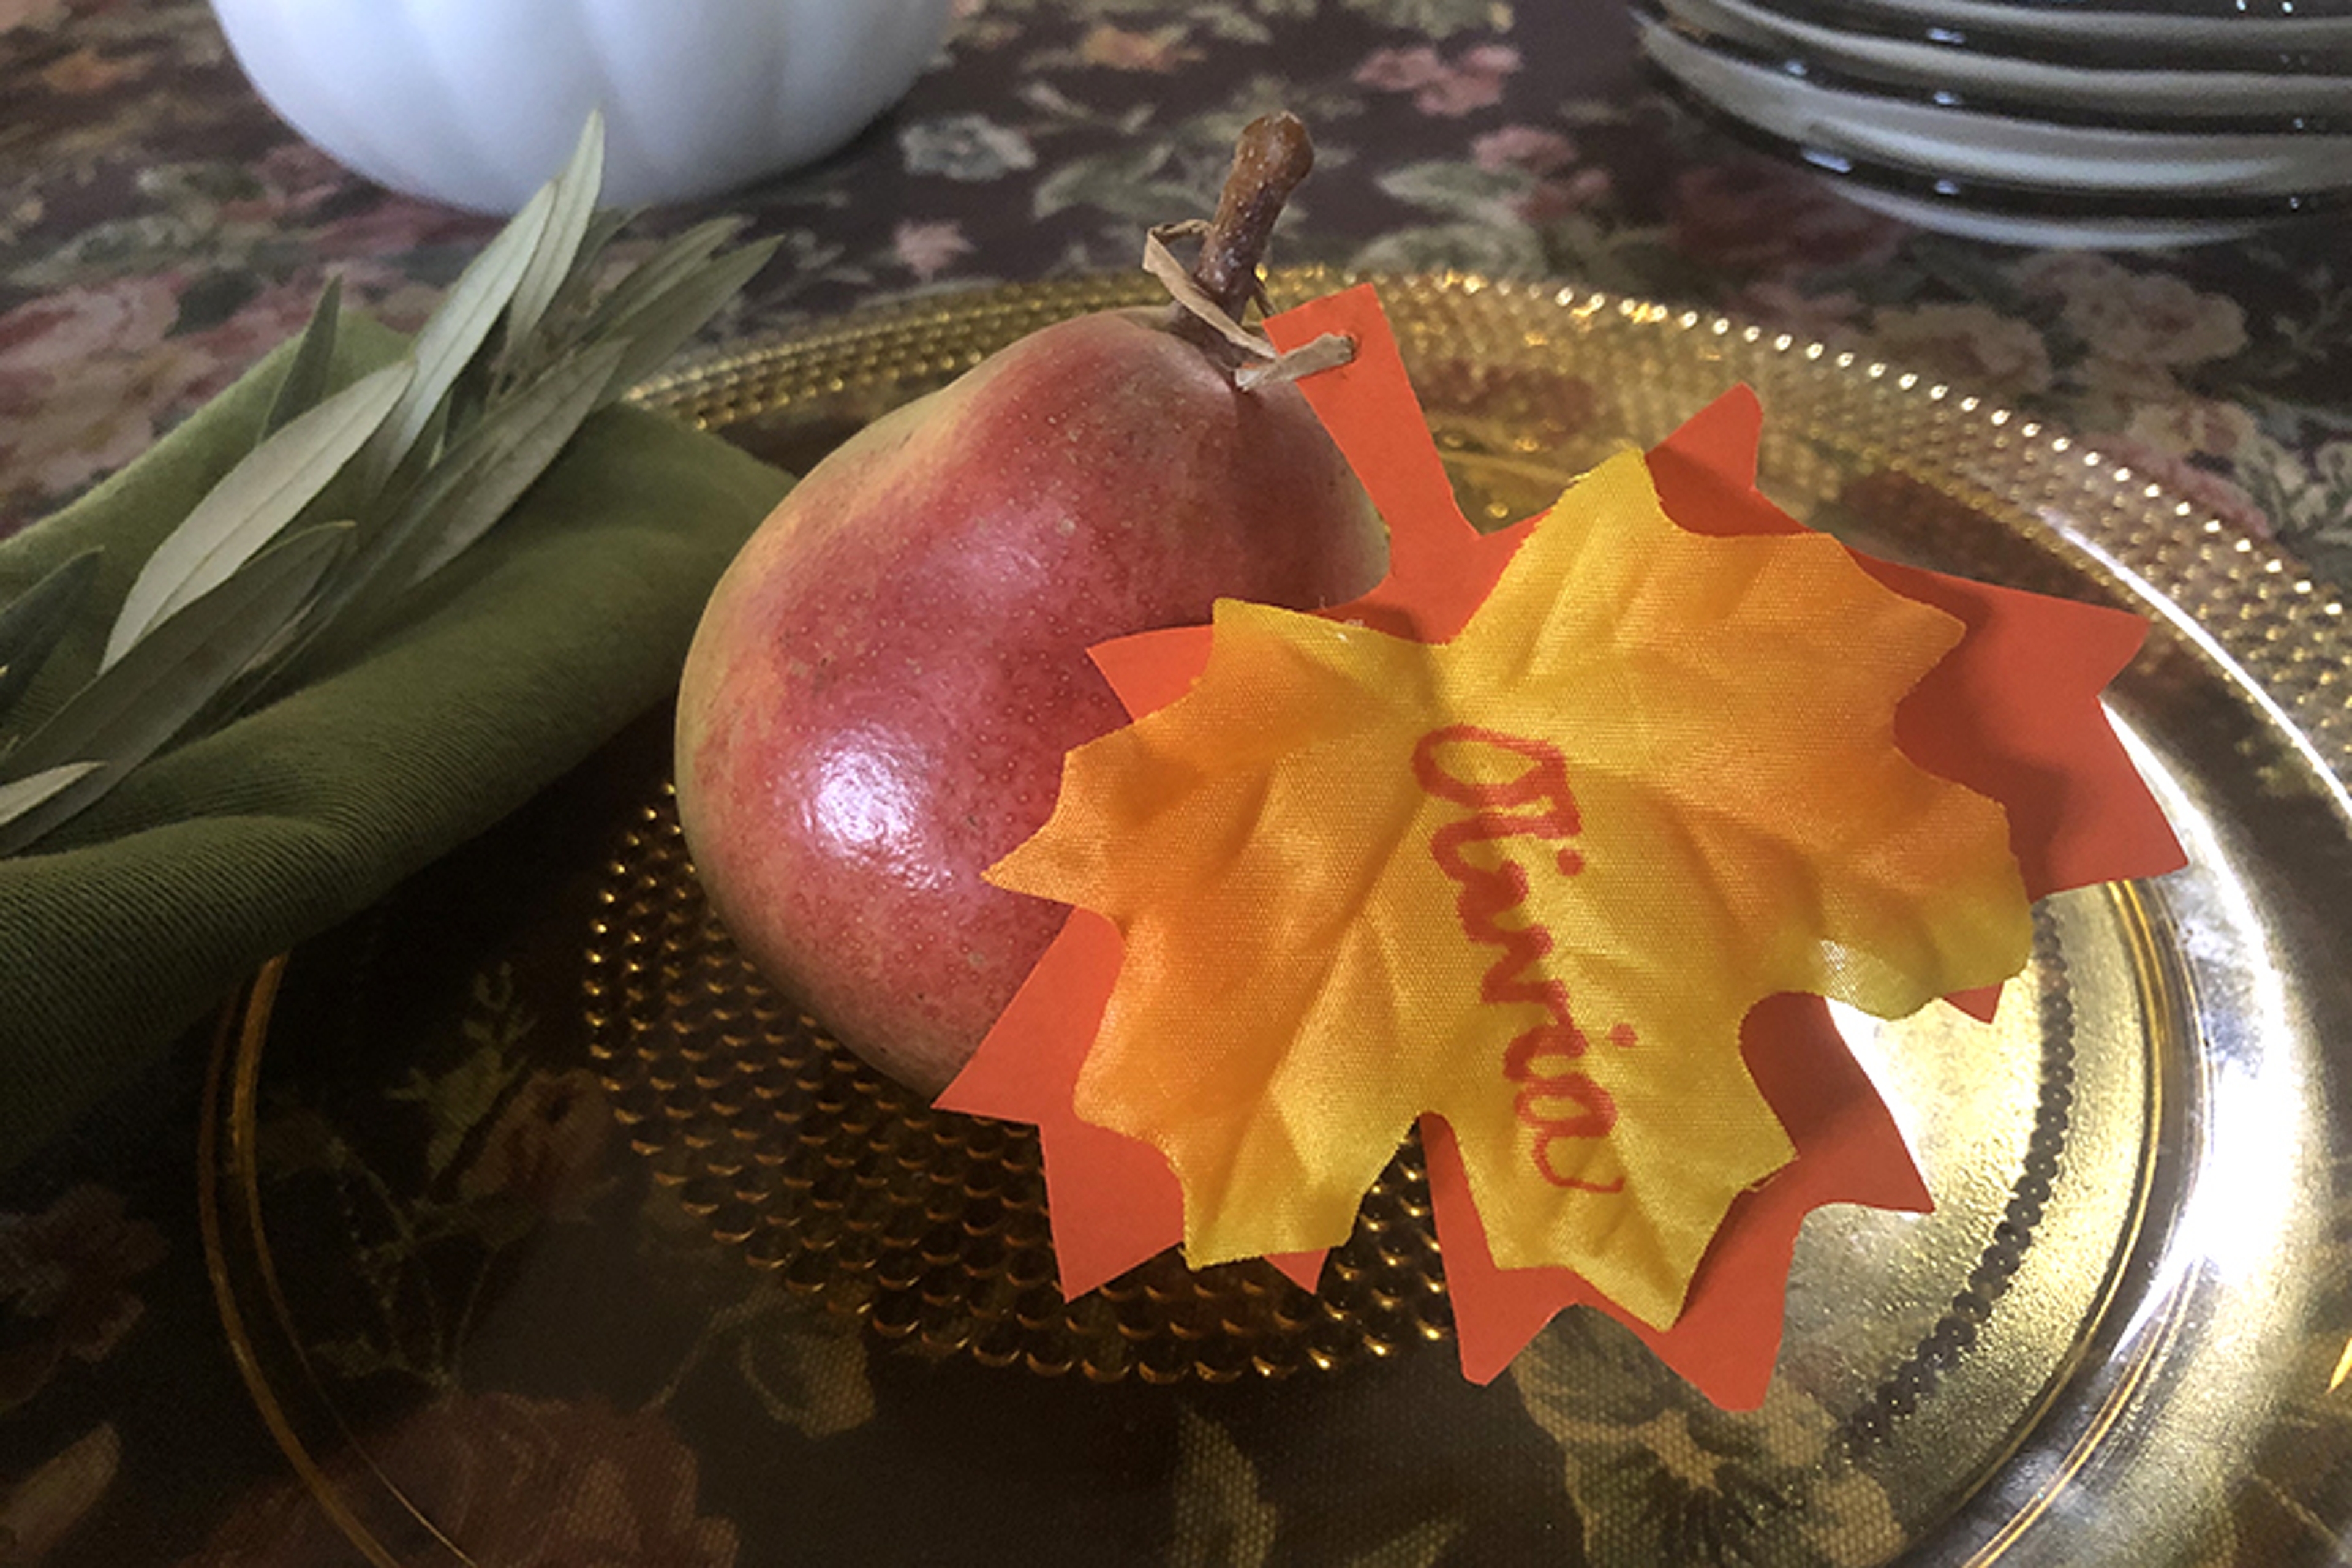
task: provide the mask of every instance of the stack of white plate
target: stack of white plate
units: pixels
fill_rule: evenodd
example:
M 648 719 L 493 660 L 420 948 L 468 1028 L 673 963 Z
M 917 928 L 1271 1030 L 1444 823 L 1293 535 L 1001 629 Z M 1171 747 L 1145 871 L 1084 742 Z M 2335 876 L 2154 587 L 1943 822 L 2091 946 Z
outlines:
M 2041 246 L 2174 245 L 2231 237 L 2300 215 L 2352 209 L 2352 0 L 1632 0 L 1643 51 L 1687 96 L 1737 131 L 1833 174 L 1852 199 L 1927 226 L 2004 242 Z

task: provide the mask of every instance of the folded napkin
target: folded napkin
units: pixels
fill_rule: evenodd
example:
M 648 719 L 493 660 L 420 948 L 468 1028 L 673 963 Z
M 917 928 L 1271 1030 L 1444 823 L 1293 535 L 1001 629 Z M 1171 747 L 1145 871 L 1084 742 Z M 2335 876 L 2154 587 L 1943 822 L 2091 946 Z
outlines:
M 407 875 L 504 816 L 671 689 L 706 594 L 740 545 L 789 485 L 786 476 L 708 435 L 625 406 L 598 414 L 498 529 L 456 561 L 422 595 L 415 616 L 357 662 L 215 732 L 154 759 L 32 852 L 0 860 L 0 1169 L 16 1163 L 163 1047 L 269 956 L 362 909 Z M 104 546 L 102 577 L 73 637 L 58 650 L 16 718 L 35 721 L 95 666 L 113 611 L 147 553 L 254 442 L 287 360 L 281 350 L 89 497 L 0 545 L 0 603 L 80 550 Z M 366 321 L 347 319 L 339 336 L 336 385 L 396 359 L 403 340 Z

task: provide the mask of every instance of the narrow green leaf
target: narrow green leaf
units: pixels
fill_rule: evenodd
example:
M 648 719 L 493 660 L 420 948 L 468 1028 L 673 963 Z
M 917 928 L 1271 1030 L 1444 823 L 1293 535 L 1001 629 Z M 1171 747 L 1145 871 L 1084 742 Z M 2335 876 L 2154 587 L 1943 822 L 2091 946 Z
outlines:
M 542 320 L 559 322 L 583 306 L 593 289 L 596 268 L 612 240 L 639 215 L 631 209 L 600 209 L 593 215 L 571 267 Z
M 263 440 L 318 405 L 327 394 L 339 321 L 341 281 L 339 276 L 329 280 L 310 317 L 266 418 L 261 434 Z
M 506 332 L 502 321 L 486 340 L 482 351 L 466 366 L 453 383 L 444 401 L 442 420 L 438 432 L 428 429 L 424 445 L 434 448 L 436 456 L 461 437 L 480 417 L 490 401 L 498 376 L 496 363 L 505 353 Z
M 415 535 L 422 552 L 407 581 L 420 581 L 441 568 L 495 525 L 557 458 L 585 419 L 603 403 L 625 353 L 622 344 L 606 344 L 586 350 L 571 362 L 550 370 L 536 384 L 488 416 L 461 451 L 453 453 L 446 466 L 449 481 L 438 485 L 435 506 L 424 514 Z
M 349 524 L 306 528 L 262 552 L 219 584 L 181 607 L 67 701 L 12 755 L 10 773 L 22 782 L 94 758 L 100 763 L 0 829 L 0 856 L 15 853 L 94 803 L 133 768 L 163 747 L 299 613 L 351 531 Z
M 590 338 L 591 303 L 602 258 L 612 240 L 637 215 L 628 210 L 600 209 L 592 216 L 571 266 L 530 340 L 512 346 L 503 358 L 502 369 L 509 385 L 524 384 L 549 367 L 569 357 Z
M 553 182 L 541 188 L 469 264 L 417 336 L 414 348 L 416 376 L 368 455 L 367 471 L 380 477 L 395 469 L 436 416 L 445 395 L 482 346 L 513 299 L 550 222 L 555 201 Z
M 778 242 L 770 239 L 731 251 L 683 278 L 639 308 L 614 334 L 626 341 L 626 352 L 614 372 L 607 396 L 615 397 L 664 364 L 733 298 L 774 254 Z
M 0 785 L 0 827 L 30 811 L 103 765 L 96 762 L 87 761 L 60 764 L 36 774 Z
M 597 405 L 624 351 L 614 343 L 590 350 L 549 372 L 526 390 L 496 405 L 462 440 L 452 446 L 400 511 L 328 585 L 316 618 L 322 624 L 342 618 L 349 626 L 324 631 L 330 647 L 344 648 L 382 623 L 383 610 L 403 590 L 436 570 L 490 529 L 549 466 Z M 364 597 L 369 603 L 347 613 L 347 608 Z
M 17 701 L 71 626 L 97 574 L 101 552 L 92 548 L 62 563 L 0 610 L 0 717 Z
M 617 282 L 593 310 L 582 334 L 588 340 L 601 340 L 625 332 L 627 320 L 643 306 L 707 264 L 720 246 L 730 240 L 742 225 L 739 218 L 727 217 L 706 221 L 666 242 Z
M 529 341 L 569 274 L 589 228 L 602 185 L 605 149 L 605 128 L 601 111 L 591 111 L 568 164 L 553 182 L 550 217 L 515 291 L 508 317 L 507 342 L 519 346 Z
M 115 665 L 147 633 L 174 611 L 221 584 L 289 524 L 380 428 L 413 384 L 412 367 L 400 363 L 372 374 L 294 421 L 241 461 L 200 502 L 145 563 L 127 595 L 108 640 L 100 669 Z

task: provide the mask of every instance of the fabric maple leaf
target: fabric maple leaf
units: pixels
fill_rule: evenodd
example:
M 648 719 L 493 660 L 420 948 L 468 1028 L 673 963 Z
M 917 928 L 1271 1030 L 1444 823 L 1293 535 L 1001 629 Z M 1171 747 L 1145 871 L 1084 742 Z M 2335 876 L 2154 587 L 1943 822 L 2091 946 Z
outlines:
M 1498 1265 L 1570 1265 L 1646 1323 L 1669 1325 L 1732 1199 L 1786 1163 L 1793 1150 L 1740 1058 L 1740 1022 L 1768 994 L 1811 991 L 1888 1017 L 2017 972 L 2031 943 L 2025 900 L 1997 804 L 1918 769 L 1894 744 L 1896 703 L 1960 638 L 1958 623 L 1879 585 L 1824 535 L 1710 540 L 1678 528 L 1663 513 L 1641 457 L 1625 453 L 1582 479 L 1534 530 L 1459 633 L 1435 644 L 1263 605 L 1219 603 L 1209 666 L 1184 698 L 1069 754 L 1054 818 L 990 873 L 999 885 L 1097 910 L 1121 929 L 1126 955 L 1075 1097 L 1080 1117 L 1159 1148 L 1183 1190 L 1187 1257 L 1196 1265 L 1335 1245 L 1416 1116 L 1443 1114 L 1456 1135 Z
M 1729 1199 L 1680 1312 L 1661 1311 L 1665 1288 L 1645 1299 L 1640 1279 L 1615 1279 L 1628 1303 L 1571 1267 L 1500 1268 L 1484 1220 L 1507 1214 L 1527 1173 L 1501 1194 L 1477 1188 L 1448 1118 L 1432 1113 L 1421 1122 L 1465 1375 L 1490 1378 L 1559 1308 L 1582 1301 L 1620 1318 L 1718 1405 L 1748 1406 L 1761 1399 L 1780 1334 L 1780 1290 L 1801 1217 L 1828 1200 L 1924 1209 L 1929 1204 L 1893 1122 L 1847 1055 L 1818 997 L 1780 994 L 1759 1004 L 1706 1053 L 1713 1081 L 1737 1086 L 1740 1073 L 1726 1056 L 1744 1048 L 1752 1079 L 1740 1113 L 1758 1151 L 1767 1141 L 1752 1116 L 1756 1086 L 1795 1151 L 1792 1162 Z M 2146 626 L 2132 616 L 1848 557 L 1902 597 L 1941 607 L 1967 626 L 1967 638 L 1900 702 L 1895 742 L 1928 773 L 1984 791 L 2009 807 L 2009 838 L 2032 897 L 2085 881 L 2171 870 L 2181 853 L 2098 710 L 2098 690 L 2135 652 Z M 1174 1242 L 1192 1204 L 1146 1126 L 1132 1138 L 1106 1121 L 1118 1115 L 1081 1092 L 1119 993 L 1146 973 L 1117 923 L 1079 907 L 975 1058 L 939 1102 L 945 1108 L 1039 1122 L 1064 1291 L 1075 1296 Z M 1392 573 L 1372 594 L 1328 616 L 1424 644 L 1450 643 L 1479 614 L 1536 531 L 1533 522 L 1480 534 L 1462 518 L 1371 291 L 1354 289 L 1266 322 L 1278 344 L 1342 331 L 1360 343 L 1355 365 L 1302 384 L 1392 526 Z M 1802 533 L 1751 488 L 1758 416 L 1753 396 L 1738 387 L 1648 458 L 1674 523 L 1709 533 Z M 1486 814 L 1553 816 L 1528 832 L 1456 832 L 1457 869 L 1486 869 L 1510 885 L 1500 852 L 1560 853 L 1548 833 L 1573 823 L 1567 860 L 1551 860 L 1561 879 L 1583 879 L 1601 844 L 1582 842 L 1589 805 L 1570 786 L 1549 805 L 1528 787 L 1540 769 L 1509 770 L 1532 755 L 1474 742 L 1455 753 L 1490 771 L 1469 783 L 1518 797 L 1457 805 L 1456 824 Z M 1972 963 L 2005 972 L 2022 940 L 2013 877 L 1999 897 L 1972 896 L 1986 922 L 1951 947 L 1945 970 L 1908 956 L 1893 976 L 1864 951 L 1816 940 L 1811 961 L 1853 988 L 1900 1012 L 1902 994 L 1968 989 Z M 1172 627 L 1096 647 L 1096 659 L 1133 716 L 1149 717 L 1191 692 L 1214 657 L 1210 627 Z M 1498 918 L 1486 943 L 1468 942 L 1461 900 L 1471 879 L 1451 876 L 1455 942 L 1491 958 L 1478 985 L 1531 979 L 1523 933 L 1556 931 L 1522 910 Z M 1291 1096 L 1307 1112 L 1275 1118 L 1274 1133 L 1234 1133 L 1250 1110 L 1208 1129 L 1228 1138 L 1255 1136 L 1280 1159 L 1310 1162 L 1330 1122 L 1320 1098 Z M 1583 1050 L 1544 1064 L 1556 1069 L 1591 1061 L 1590 1086 L 1606 1089 L 1601 1066 L 1643 1051 L 1640 1027 L 1618 1017 L 1613 1037 L 1593 1008 L 1578 1008 Z M 1650 1138 L 1680 1163 L 1716 1131 L 1677 1095 L 1671 1138 Z M 1927 635 L 1937 614 L 1888 611 L 1918 638 L 1914 655 L 1953 638 L 1950 623 Z M 1587 1092 L 1527 1104 L 1538 1124 L 1593 1109 Z M 1165 1089 L 1151 1062 L 1174 1058 L 1164 1038 L 1156 1052 L 1139 1038 L 1131 1067 L 1148 1089 Z M 1320 1253 L 1297 1249 L 1272 1260 L 1302 1284 L 1312 1284 Z M 1574 1173 L 1570 1196 L 1590 1196 L 1619 1179 L 1601 1165 Z M 1753 758 L 1719 752 L 1675 756 L 1675 763 L 1752 770 Z M 1318 679 L 1380 665 L 1345 657 L 1295 674 Z M 1813 725 L 1833 711 L 1779 690 L 1776 699 Z M 1818 549 L 1805 564 L 1853 594 Z M 1550 912 L 1572 915 L 1577 898 L 1552 885 Z M 1368 1139 L 1384 1163 L 1402 1124 Z M 1393 1058 L 1372 1052 L 1363 1079 L 1381 1079 Z M 1295 1229 L 1333 1240 L 1346 1229 L 1319 1212 L 1320 1229 Z M 1889 770 L 1882 728 L 1863 749 Z M 1518 1010 L 1552 1024 L 1552 1007 L 1523 998 Z M 1523 652 L 1555 655 L 1547 639 L 1522 637 Z M 1534 892 L 1541 853 L 1517 872 Z M 1278 1072 L 1266 1072 L 1260 1089 L 1297 1089 Z M 1199 990 L 1236 991 L 1216 970 Z M 1295 893 L 1286 881 L 1265 891 L 1268 901 Z M 1769 952 L 1764 970 L 1786 963 L 1786 952 Z M 1555 1091 L 1571 1073 L 1544 1072 Z M 1984 959 L 2004 942 L 2011 957 Z M 1239 931 L 1264 910 L 1250 904 Z M 1430 822 L 1430 849 L 1445 826 Z M 1066 869 L 1087 870 L 1087 852 Z M 1112 816 L 1137 805 L 1112 801 Z

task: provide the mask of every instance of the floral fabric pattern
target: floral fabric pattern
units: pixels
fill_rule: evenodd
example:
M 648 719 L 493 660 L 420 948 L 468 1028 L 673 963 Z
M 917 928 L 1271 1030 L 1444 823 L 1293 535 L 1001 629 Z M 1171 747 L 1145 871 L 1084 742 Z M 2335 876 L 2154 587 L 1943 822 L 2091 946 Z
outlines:
M 496 954 L 444 976 L 455 1026 L 415 1041 L 400 1071 L 361 1089 L 338 1059 L 263 1110 L 257 1180 L 267 1201 L 343 1247 L 335 1320 L 302 1344 L 311 1372 L 358 1413 L 362 1448 L 324 1452 L 320 1473 L 395 1550 L 431 1561 L 416 1520 L 367 1489 L 378 1466 L 485 1565 L 707 1568 L 777 1561 L 1000 1561 L 1034 1547 L 1069 1561 L 1873 1564 L 1900 1550 L 1915 1520 L 1867 1474 L 1824 1461 L 1834 1415 L 1794 1385 L 1748 1418 L 1691 1402 L 1591 1323 L 1566 1320 L 1482 1399 L 1428 1346 L 1332 1383 L 1305 1442 L 1284 1437 L 1307 1383 L 1209 1390 L 1101 1389 L 889 1353 L 710 1243 L 715 1198 L 655 1179 L 595 1075 L 551 1022 L 562 1005 Z M 1730 314 L 1914 369 L 2068 430 L 2243 534 L 2271 538 L 2339 585 L 2352 585 L 2352 277 L 2340 218 L 2216 247 L 2109 255 L 2027 251 L 1950 238 L 1864 211 L 1822 180 L 1709 131 L 1640 70 L 1622 0 L 959 0 L 950 43 L 904 100 L 835 155 L 717 199 L 647 212 L 613 247 L 616 266 L 713 216 L 738 215 L 782 248 L 699 347 L 713 351 L 880 301 L 1136 265 L 1141 226 L 1208 213 L 1241 125 L 1279 105 L 1307 120 L 1320 161 L 1276 236 L 1275 260 L 1550 279 Z M 413 330 L 497 225 L 373 186 L 299 140 L 252 93 L 202 0 L 0 0 L 0 538 L 101 482 L 300 325 L 330 276 L 351 308 Z M 360 1560 L 256 1412 L 224 1341 L 190 1184 L 208 1041 L 0 1188 L 0 1565 L 311 1564 Z M 2313 1551 L 2307 1497 L 2352 1497 L 2342 1401 L 2295 1415 L 2312 1437 L 2270 1467 L 2293 1483 L 2231 1500 L 2212 1562 L 2272 1563 Z M 861 1515 L 809 1500 L 852 1494 L 882 1467 L 884 1437 L 932 1461 L 928 1492 Z M 1047 1451 L 1004 1413 L 1013 1378 L 1084 1440 Z M 1469 1436 L 1400 1467 L 1391 1437 L 1397 1412 Z M 594 1333 L 540 1333 L 533 1301 L 594 1300 Z M 1565 379 L 1544 393 L 1565 432 L 1588 418 L 1592 389 Z M 779 1455 L 809 1489 L 779 1496 Z
M 746 336 L 908 293 L 1133 264 L 1137 226 L 1204 213 L 1213 199 L 1234 129 L 1256 111 L 1284 102 L 1316 129 L 1323 164 L 1280 234 L 1278 259 L 1554 277 L 1719 310 L 1902 363 L 2054 422 L 2157 478 L 2233 526 L 2275 538 L 2339 581 L 2351 575 L 2352 279 L 2342 271 L 2339 223 L 2227 246 L 2138 255 L 2026 252 L 1947 238 L 1864 211 L 1802 170 L 1745 152 L 1696 123 L 1638 73 L 1623 14 L 1609 0 L 1538 6 L 1466 0 L 1226 0 L 1189 7 L 1137 0 L 961 0 L 950 47 L 898 109 L 840 155 L 715 201 L 647 215 L 623 255 L 718 212 L 740 212 L 785 246 L 718 333 Z M 0 534 L 23 525 L 121 465 L 298 323 L 326 275 L 342 273 L 348 300 L 398 326 L 415 325 L 490 224 L 373 188 L 299 142 L 246 89 L 205 8 L 188 0 L 12 0 L 0 10 L 0 61 L 18 132 L 0 152 Z
M 495 1394 L 439 1400 L 404 1418 L 374 1445 L 371 1457 L 427 1518 L 486 1567 L 530 1568 L 541 1563 L 594 1563 L 600 1568 L 734 1568 L 739 1541 L 730 1522 L 698 1512 L 696 1458 L 658 1415 L 620 1415 L 596 1401 L 562 1402 Z M 302 1484 L 289 1480 L 247 1496 L 184 1568 L 311 1568 L 348 1552 L 348 1538 Z M 415 1521 L 395 1517 L 368 1521 L 402 1547 L 420 1533 Z M 350 1489 L 367 1461 L 352 1453 L 329 1482 Z
M 123 1198 L 101 1186 L 77 1185 L 37 1215 L 0 1215 L 0 1300 L 10 1310 L 9 1331 L 0 1349 L 0 1413 L 24 1404 L 42 1389 L 68 1359 L 92 1364 L 105 1360 L 139 1321 L 143 1304 L 129 1282 L 163 1259 L 166 1243 L 153 1225 L 126 1217 Z

